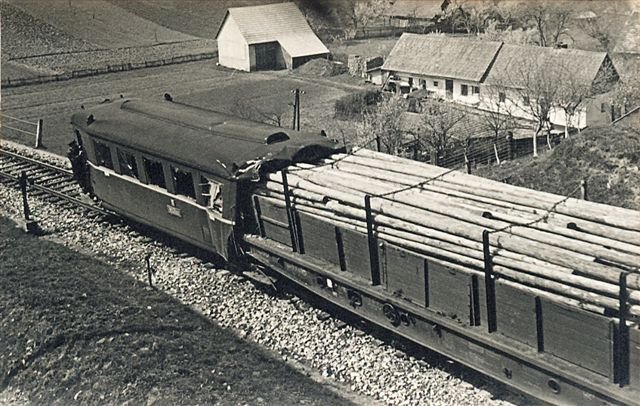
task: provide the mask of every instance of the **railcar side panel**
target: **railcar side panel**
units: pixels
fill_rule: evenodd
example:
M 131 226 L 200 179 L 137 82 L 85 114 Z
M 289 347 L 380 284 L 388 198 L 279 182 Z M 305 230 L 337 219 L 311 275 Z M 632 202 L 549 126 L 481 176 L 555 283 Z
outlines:
M 536 298 L 527 293 L 512 287 L 499 280 L 496 284 L 496 306 L 498 333 L 527 345 L 536 350 L 538 346 L 538 338 L 536 312 Z
M 209 227 L 209 217 L 204 209 L 178 196 L 173 196 L 157 187 L 146 185 L 125 177 L 107 169 L 99 168 L 91 168 L 91 174 L 94 193 L 101 198 L 105 205 L 114 210 L 145 224 L 151 225 L 169 233 L 175 234 L 194 244 L 204 248 L 211 249 L 212 245 L 212 236 Z
M 336 303 L 369 320 L 387 327 L 404 336 L 548 401 L 554 403 L 602 404 L 611 401 L 610 396 L 628 404 L 639 393 L 634 385 L 618 385 L 618 370 L 624 367 L 624 360 L 615 360 L 615 340 L 618 329 L 615 318 L 596 315 L 587 311 L 562 306 L 513 287 L 498 279 L 496 283 L 496 309 L 497 331 L 489 332 L 487 320 L 487 299 L 484 275 L 467 273 L 449 267 L 442 261 L 424 256 L 379 240 L 376 249 L 381 270 L 381 285 L 372 285 L 368 234 L 340 228 L 341 240 L 336 237 L 336 228 L 331 221 L 299 212 L 300 221 L 292 224 L 305 250 L 294 252 L 290 241 L 289 224 L 282 224 L 284 245 L 271 237 L 245 236 L 252 257 L 325 298 Z M 640 336 L 635 329 L 631 332 L 630 381 L 639 380 L 637 363 L 640 351 Z M 341 270 L 339 243 L 343 244 L 345 272 Z M 593 392 L 586 388 L 600 388 L 601 392 Z

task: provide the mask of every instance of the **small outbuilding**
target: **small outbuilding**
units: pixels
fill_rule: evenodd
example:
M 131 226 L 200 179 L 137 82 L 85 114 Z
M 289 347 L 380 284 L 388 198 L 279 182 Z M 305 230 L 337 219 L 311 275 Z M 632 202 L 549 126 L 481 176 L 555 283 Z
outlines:
M 245 71 L 284 69 L 293 69 L 314 58 L 328 57 L 329 51 L 319 38 L 314 33 L 302 13 L 293 2 L 254 6 L 229 8 L 216 34 L 220 65 Z

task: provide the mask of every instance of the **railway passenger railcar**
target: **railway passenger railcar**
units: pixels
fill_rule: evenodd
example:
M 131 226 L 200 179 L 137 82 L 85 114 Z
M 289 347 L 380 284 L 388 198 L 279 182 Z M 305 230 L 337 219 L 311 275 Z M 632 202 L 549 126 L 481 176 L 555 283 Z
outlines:
M 638 404 L 640 400 L 640 333 L 636 325 L 615 312 L 600 314 L 560 304 L 499 279 L 487 281 L 482 274 L 472 273 L 443 258 L 417 253 L 378 237 L 374 223 L 364 231 L 341 226 L 326 218 L 296 209 L 296 200 L 289 194 L 285 171 L 283 175 L 284 204 L 270 197 L 266 187 L 267 175 L 302 162 L 315 163 L 342 150 L 337 144 L 319 135 L 285 130 L 170 101 L 155 103 L 136 100 L 120 100 L 73 114 L 72 121 L 86 156 L 93 193 L 109 208 L 203 248 L 214 251 L 231 261 L 251 260 L 348 311 L 480 371 L 548 403 L 596 404 L 611 403 Z

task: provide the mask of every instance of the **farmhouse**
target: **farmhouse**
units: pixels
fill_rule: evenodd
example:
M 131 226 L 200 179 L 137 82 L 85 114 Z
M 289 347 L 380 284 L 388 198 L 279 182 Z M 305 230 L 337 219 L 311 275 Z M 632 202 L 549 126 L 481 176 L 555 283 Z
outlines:
M 280 69 L 286 68 L 293 69 L 313 58 L 326 57 L 330 52 L 314 33 L 301 12 L 293 2 L 246 7 L 228 8 L 216 35 L 220 64 L 227 67 L 245 71 Z
M 403 34 L 396 44 L 382 68 L 385 79 L 384 88 L 402 94 L 424 89 L 428 95 L 487 110 L 502 112 L 524 119 L 533 119 L 530 106 L 537 101 L 534 94 L 523 94 L 522 88 L 533 84 L 526 81 L 556 81 L 552 84 L 559 88 L 572 86 L 572 90 L 583 95 L 574 106 L 570 106 L 571 114 L 559 105 L 552 106 L 550 114 L 551 123 L 558 126 L 580 128 L 611 122 L 611 114 L 607 91 L 619 77 L 606 53 L 567 49 L 505 44 L 501 42 L 486 41 L 431 35 Z M 540 75 L 540 72 L 557 72 L 556 78 Z
M 434 96 L 468 104 L 479 104 L 480 87 L 491 65 L 502 45 L 502 42 L 484 41 L 472 41 L 467 39 L 442 36 L 410 34 L 405 33 L 400 38 L 389 55 L 382 68 L 387 76 L 386 87 L 399 93 L 407 93 L 417 89 L 423 89 Z
M 496 101 L 501 104 L 502 111 L 509 111 L 512 115 L 523 118 L 529 118 L 531 108 L 526 106 L 539 97 L 556 98 L 550 111 L 550 120 L 552 124 L 563 127 L 581 128 L 603 125 L 611 122 L 612 114 L 609 101 L 610 97 L 607 93 L 611 88 L 611 84 L 619 78 L 606 52 L 595 52 L 571 49 L 503 44 L 484 82 L 486 91 L 481 106 L 486 109 L 495 109 Z M 562 97 L 561 91 L 576 93 L 574 103 L 580 103 L 570 118 L 559 104 Z M 528 81 L 548 82 L 547 86 Z

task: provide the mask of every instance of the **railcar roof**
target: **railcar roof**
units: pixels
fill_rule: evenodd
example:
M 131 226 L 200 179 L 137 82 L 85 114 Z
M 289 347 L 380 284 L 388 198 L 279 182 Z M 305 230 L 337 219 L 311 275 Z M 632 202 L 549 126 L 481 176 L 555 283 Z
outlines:
M 339 145 L 323 136 L 307 132 L 300 132 L 251 121 L 209 110 L 168 101 L 152 102 L 130 99 L 122 99 L 73 114 L 71 121 L 74 126 L 91 135 L 215 174 L 223 178 L 235 180 L 239 179 L 256 178 L 262 170 L 275 170 L 296 162 L 309 162 L 329 155 L 341 149 Z

